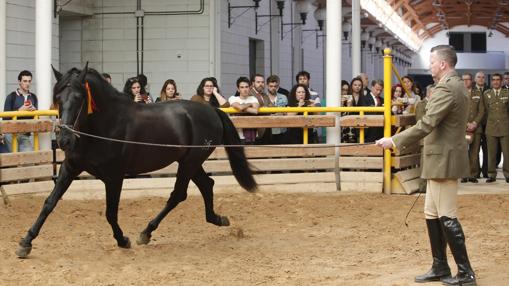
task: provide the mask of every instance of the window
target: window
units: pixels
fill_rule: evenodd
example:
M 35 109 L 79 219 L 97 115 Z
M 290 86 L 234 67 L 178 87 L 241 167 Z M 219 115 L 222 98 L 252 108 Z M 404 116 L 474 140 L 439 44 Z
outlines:
M 263 75 L 264 71 L 264 42 L 261 40 L 254 39 L 250 38 L 249 41 L 249 68 L 250 76 L 251 76 L 258 73 Z
M 456 52 L 463 52 L 464 50 L 464 34 L 462 33 L 449 33 L 449 45 L 453 46 Z
M 471 33 L 471 51 L 474 52 L 478 52 L 485 53 L 486 51 L 486 33 Z
M 449 44 L 454 47 L 457 52 L 486 53 L 486 32 L 448 32 L 449 40 Z

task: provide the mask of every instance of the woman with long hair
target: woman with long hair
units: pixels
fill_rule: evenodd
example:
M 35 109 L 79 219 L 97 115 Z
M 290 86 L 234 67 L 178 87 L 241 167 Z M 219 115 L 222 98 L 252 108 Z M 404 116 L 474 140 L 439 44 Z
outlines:
M 125 95 L 126 95 L 132 100 L 138 103 L 152 103 L 150 96 L 145 95 L 141 93 L 141 85 L 140 80 L 136 77 L 131 77 L 125 83 L 123 91 Z
M 355 77 L 357 78 L 353 78 L 350 84 L 350 88 L 347 97 L 346 106 L 358 106 L 360 100 L 363 95 L 364 88 L 362 79 L 359 77 Z M 350 127 L 342 128 L 341 139 L 344 142 L 350 143 L 354 143 L 358 142 L 358 138 L 359 130 L 356 128 Z M 347 113 L 344 115 L 351 115 L 357 113 Z
M 362 79 L 359 77 L 355 77 L 357 78 L 353 78 L 350 84 L 350 89 L 347 95 L 351 95 L 351 99 L 350 96 L 347 101 L 347 106 L 357 106 L 362 95 L 364 88 Z
M 156 102 L 172 101 L 179 100 L 181 99 L 181 97 L 179 93 L 178 94 L 176 82 L 172 79 L 168 79 L 164 83 L 160 92 L 160 97 L 156 98 Z
M 210 104 L 212 106 L 217 108 L 222 107 L 229 107 L 228 101 L 220 94 L 218 89 L 217 82 L 214 78 L 209 77 L 202 79 L 197 89 L 196 94 L 192 96 L 191 101 L 194 101 L 206 104 Z
M 288 107 L 314 107 L 314 102 L 310 100 L 311 96 L 309 90 L 306 85 L 298 84 L 293 86 L 290 92 L 288 99 Z M 303 144 L 303 128 L 288 128 L 287 135 L 288 133 L 288 140 L 290 144 Z M 309 142 L 316 142 L 315 136 L 313 132 L 309 132 Z M 288 113 L 288 115 L 300 115 L 303 113 Z
M 402 86 L 403 86 L 407 96 L 408 100 L 408 104 L 404 111 L 402 112 L 405 114 L 414 114 L 415 112 L 415 107 L 417 103 L 421 100 L 419 95 L 417 95 L 415 91 L 415 87 L 413 79 L 409 76 L 403 76 L 401 79 Z
M 405 96 L 403 88 L 401 84 L 396 84 L 392 87 L 391 91 L 392 99 L 392 110 L 393 114 L 402 114 L 403 110 L 405 109 L 406 105 L 408 102 L 408 98 Z

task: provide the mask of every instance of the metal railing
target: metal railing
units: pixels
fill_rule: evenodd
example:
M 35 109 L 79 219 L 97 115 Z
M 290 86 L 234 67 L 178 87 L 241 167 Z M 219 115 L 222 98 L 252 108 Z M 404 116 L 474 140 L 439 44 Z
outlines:
M 34 119 L 38 119 L 42 116 L 58 116 L 58 111 L 54 110 L 36 110 L 34 111 L 12 111 L 0 112 L 0 118 L 4 119 L 5 118 L 10 118 L 10 120 L 18 120 L 19 117 L 31 117 Z M 18 145 L 16 133 L 12 133 L 12 146 L 11 152 L 18 152 Z M 39 134 L 36 132 L 34 132 L 34 151 L 39 151 Z
M 363 117 L 365 112 L 383 113 L 384 119 L 384 137 L 391 137 L 391 125 L 392 121 L 391 114 L 391 106 L 392 98 L 391 89 L 392 85 L 391 80 L 392 71 L 399 76 L 392 64 L 391 49 L 384 49 L 384 106 L 382 107 L 292 107 L 261 107 L 258 112 L 261 113 L 301 113 L 306 117 L 310 113 L 323 113 L 359 112 L 360 117 Z M 19 117 L 32 117 L 37 120 L 40 116 L 58 116 L 58 111 L 54 110 L 39 110 L 35 111 L 16 111 L 0 112 L 0 117 L 15 120 Z M 391 151 L 388 149 L 384 151 L 384 193 L 390 194 L 391 190 L 391 168 L 392 160 Z M 34 132 L 34 150 L 39 151 L 39 140 L 37 132 Z M 12 152 L 17 152 L 17 142 L 15 133 L 13 133 L 12 146 Z M 308 144 L 308 128 L 304 127 L 303 138 L 303 143 Z M 231 107 L 221 109 L 227 113 L 240 113 L 235 109 Z M 364 127 L 360 127 L 359 138 L 362 144 L 364 141 Z

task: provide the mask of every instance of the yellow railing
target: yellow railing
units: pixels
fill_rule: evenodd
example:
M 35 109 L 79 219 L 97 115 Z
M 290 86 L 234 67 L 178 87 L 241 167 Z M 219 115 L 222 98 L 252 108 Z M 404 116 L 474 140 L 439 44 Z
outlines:
M 303 113 L 305 117 L 309 113 L 334 112 L 359 112 L 359 116 L 364 116 L 365 112 L 383 113 L 384 117 L 384 137 L 391 137 L 391 126 L 393 119 L 391 116 L 391 106 L 392 98 L 391 89 L 392 85 L 391 76 L 393 70 L 399 79 L 399 75 L 392 65 L 391 49 L 384 49 L 384 107 L 294 107 L 263 107 L 259 109 L 258 113 Z M 41 110 L 37 111 L 18 111 L 0 112 L 0 117 L 3 118 L 9 117 L 15 120 L 19 117 L 32 117 L 36 119 L 40 116 L 58 116 L 58 111 L 54 110 Z M 391 166 L 392 162 L 391 151 L 387 149 L 384 152 L 384 191 L 387 195 L 391 193 Z M 308 143 L 308 129 L 304 127 L 303 138 L 304 145 Z M 37 132 L 34 137 L 34 150 L 39 150 L 38 137 Z M 228 113 L 238 113 L 237 109 L 231 108 L 222 108 L 222 110 Z M 360 127 L 360 142 L 364 143 L 364 128 Z M 15 152 L 15 143 L 17 148 L 17 144 L 15 134 L 13 134 L 13 152 Z
M 58 116 L 58 111 L 54 110 L 37 110 L 35 111 L 12 111 L 0 112 L 0 118 L 9 118 L 12 120 L 16 120 L 20 117 L 31 117 L 34 119 L 39 119 L 40 116 Z M 12 133 L 12 152 L 18 152 L 18 145 L 16 133 Z M 34 133 L 34 150 L 37 151 L 39 150 L 39 137 L 38 133 Z
M 364 112 L 376 112 L 381 113 L 385 112 L 385 107 L 363 107 L 359 106 L 357 107 L 263 107 L 259 108 L 258 113 L 303 113 L 304 117 L 308 115 L 308 113 L 335 112 L 359 112 L 360 116 L 364 116 Z M 303 128 L 303 144 L 308 144 L 308 128 Z M 227 108 L 221 108 L 224 112 L 229 113 L 240 113 L 235 109 L 231 107 Z M 364 128 L 360 127 L 359 137 L 360 143 L 364 143 Z M 389 115 L 388 120 L 383 120 L 391 123 L 390 110 L 390 106 L 389 108 Z

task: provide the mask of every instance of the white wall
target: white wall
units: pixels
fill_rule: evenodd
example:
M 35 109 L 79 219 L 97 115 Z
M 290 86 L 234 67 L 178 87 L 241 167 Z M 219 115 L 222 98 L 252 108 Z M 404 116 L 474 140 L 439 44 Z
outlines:
M 507 37 L 498 31 L 493 31 L 493 37 L 487 37 L 487 54 L 465 53 L 458 53 L 458 60 L 457 69 L 462 70 L 470 70 L 481 69 L 487 71 L 503 71 L 509 67 L 509 41 Z M 448 31 L 440 31 L 431 38 L 424 41 L 423 45 L 417 55 L 413 58 L 412 67 L 412 72 L 419 73 L 428 73 L 429 63 L 429 57 L 431 48 L 437 45 L 444 44 L 449 44 L 449 40 L 446 34 Z M 448 32 L 485 32 L 487 31 L 486 27 L 478 26 L 473 26 L 469 27 L 465 26 L 456 26 Z
M 367 74 L 370 82 L 373 80 L 379 79 L 383 80 L 383 57 L 381 52 L 376 52 L 374 47 L 372 52 L 368 48 L 364 48 L 361 55 L 362 63 L 361 68 L 362 72 Z M 353 78 L 357 76 L 352 74 L 352 54 L 351 50 L 352 46 L 350 42 L 346 41 L 342 37 L 342 80 L 346 80 L 349 84 Z
M 81 68 L 82 64 L 82 18 L 78 17 L 60 17 L 60 65 L 58 68 L 62 73 L 74 67 Z
M 35 27 L 36 23 L 35 18 L 35 0 L 6 0 L 6 82 L 6 90 L 1 92 L 0 100 L 3 111 L 4 98 L 18 87 L 17 77 L 20 71 L 25 70 L 31 71 L 33 75 L 33 84 L 31 88 L 34 93 L 37 89 L 37 83 L 35 80 Z M 59 51 L 58 44 L 58 19 L 53 19 L 52 56 L 53 65 L 58 66 L 58 55 Z
M 235 82 L 239 76 L 249 76 L 249 38 L 257 39 L 264 41 L 264 53 L 265 57 L 263 74 L 266 78 L 272 73 L 278 75 L 281 79 L 281 86 L 289 90 L 295 83 L 295 74 L 303 69 L 311 73 L 311 87 L 323 97 L 324 83 L 323 51 L 322 38 L 319 39 L 319 47 L 316 49 L 315 32 L 302 32 L 301 29 L 313 29 L 318 28 L 312 12 L 308 13 L 307 24 L 303 26 L 285 26 L 282 41 L 278 29 L 278 37 L 272 38 L 279 43 L 272 43 L 276 48 L 272 55 L 272 60 L 278 62 L 278 70 L 271 70 L 270 54 L 271 44 L 269 17 L 259 18 L 260 31 L 255 34 L 255 19 L 254 10 L 250 9 L 243 14 L 245 9 L 233 9 L 231 13 L 235 23 L 228 29 L 228 8 L 227 1 L 221 1 L 222 16 L 221 23 L 221 30 L 222 83 L 223 93 L 227 97 L 236 91 Z M 284 23 L 300 21 L 293 6 L 293 1 L 286 1 L 283 16 Z M 269 1 L 262 1 L 258 10 L 259 15 L 269 15 Z M 230 3 L 235 6 L 246 6 L 253 5 L 252 0 L 235 0 Z M 299 55 L 301 47 L 305 50 L 302 65 L 291 60 Z M 272 25 L 280 26 L 279 17 L 272 17 Z M 278 14 L 279 10 L 273 9 L 271 14 Z M 303 36 L 299 42 L 299 35 Z
M 163 83 L 166 79 L 171 78 L 177 82 L 179 92 L 188 99 L 194 94 L 199 81 L 215 72 L 211 67 L 210 42 L 211 32 L 215 27 L 210 26 L 210 0 L 206 0 L 204 14 L 194 15 L 144 15 L 144 63 L 143 70 L 148 79 L 151 94 L 154 99 L 158 96 Z M 79 67 L 88 61 L 90 66 L 102 72 L 107 72 L 112 76 L 113 84 L 117 89 L 122 90 L 125 82 L 129 77 L 136 76 L 137 72 L 136 59 L 136 18 L 131 12 L 136 11 L 136 0 L 101 0 L 94 3 L 93 10 L 95 14 L 91 17 L 81 17 L 77 22 L 75 18 L 66 18 L 64 22 L 70 26 L 62 26 L 63 33 L 61 41 L 77 48 L 71 52 L 62 54 L 62 68 L 68 68 L 75 65 Z M 144 0 L 141 8 L 146 11 L 183 11 L 198 10 L 200 0 Z M 80 47 L 73 41 L 78 39 L 80 31 L 81 26 L 81 64 L 76 64 L 77 57 Z M 100 14 L 104 13 L 125 12 L 130 14 Z

